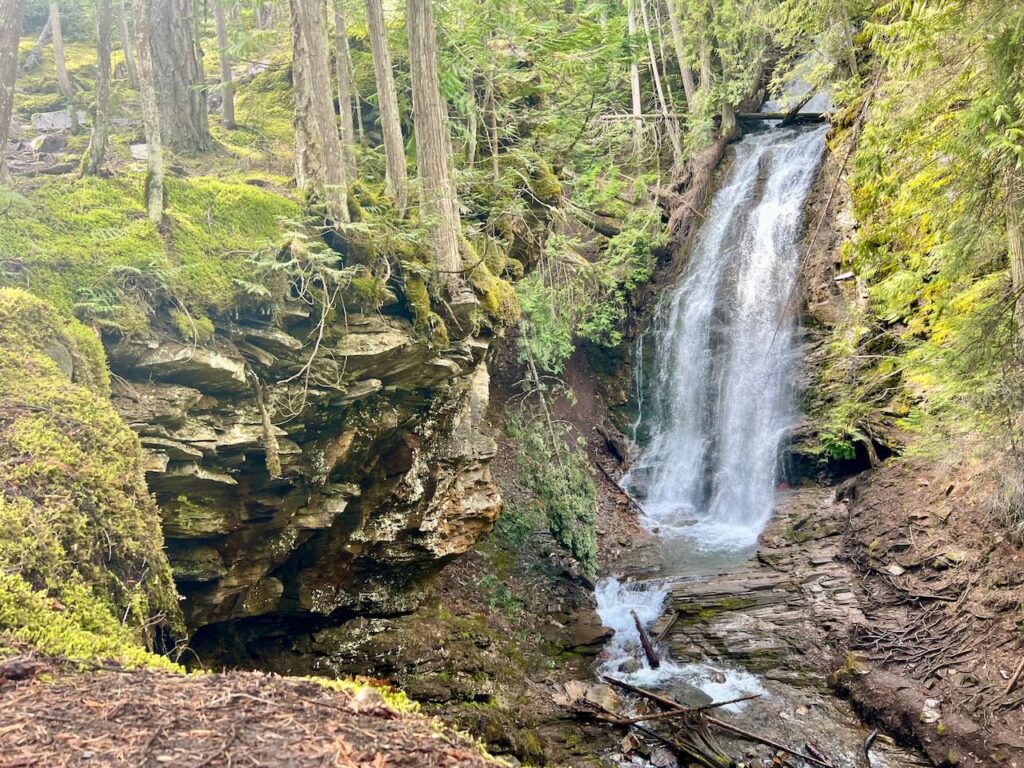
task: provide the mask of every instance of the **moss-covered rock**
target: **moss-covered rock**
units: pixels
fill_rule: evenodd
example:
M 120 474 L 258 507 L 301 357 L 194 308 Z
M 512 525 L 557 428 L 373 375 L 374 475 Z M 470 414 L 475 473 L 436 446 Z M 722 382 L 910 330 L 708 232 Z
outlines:
M 154 662 L 158 658 L 143 651 L 157 624 L 180 630 L 181 618 L 161 535 L 158 513 L 143 481 L 141 448 L 136 436 L 123 423 L 108 401 L 109 380 L 102 349 L 93 333 L 74 321 L 64 321 L 46 302 L 17 289 L 0 289 L 0 478 L 0 575 L 0 628 L 43 651 L 75 658 L 116 657 L 130 663 Z

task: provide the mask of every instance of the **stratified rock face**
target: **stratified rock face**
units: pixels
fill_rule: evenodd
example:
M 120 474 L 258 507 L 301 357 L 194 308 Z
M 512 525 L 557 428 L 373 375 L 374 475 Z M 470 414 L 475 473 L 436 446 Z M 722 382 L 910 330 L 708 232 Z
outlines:
M 394 317 L 348 316 L 346 326 L 328 327 L 317 345 L 318 329 L 299 311 L 273 323 L 267 318 L 240 320 L 218 330 L 212 342 L 195 345 L 158 334 L 144 340 L 124 340 L 107 345 L 111 368 L 120 378 L 113 400 L 148 452 L 147 480 L 160 505 L 168 552 L 192 628 L 214 623 L 254 617 L 319 619 L 358 613 L 384 615 L 412 609 L 423 593 L 426 578 L 489 531 L 500 510 L 500 499 L 487 467 L 496 445 L 481 429 L 488 396 L 487 341 L 468 337 L 441 355 L 416 335 L 408 321 Z

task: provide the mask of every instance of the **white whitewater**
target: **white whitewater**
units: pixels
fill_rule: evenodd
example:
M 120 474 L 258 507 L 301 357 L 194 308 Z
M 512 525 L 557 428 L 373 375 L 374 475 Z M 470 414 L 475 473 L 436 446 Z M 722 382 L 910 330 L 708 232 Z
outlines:
M 658 305 L 646 343 L 653 365 L 641 395 L 643 417 L 638 425 L 645 449 L 624 482 L 642 502 L 650 523 L 666 536 L 683 535 L 702 549 L 744 549 L 753 546 L 771 515 L 779 472 L 780 444 L 797 417 L 793 394 L 796 318 L 793 288 L 799 268 L 802 210 L 822 153 L 824 130 L 789 129 L 752 134 L 741 141 L 729 180 L 715 195 L 687 267 L 678 284 Z
M 758 678 L 743 671 L 718 669 L 703 663 L 679 664 L 666 658 L 658 670 L 651 670 L 641 656 L 631 610 L 648 626 L 658 617 L 672 580 L 671 563 L 706 558 L 711 553 L 742 554 L 753 547 L 772 514 L 780 470 L 780 446 L 798 416 L 794 394 L 797 321 L 793 293 L 799 270 L 802 211 L 824 149 L 824 131 L 794 128 L 750 134 L 736 145 L 736 157 L 726 182 L 714 195 L 689 261 L 676 287 L 662 297 L 640 352 L 651 361 L 643 378 L 638 373 L 641 409 L 636 432 L 643 451 L 623 483 L 643 503 L 649 525 L 660 533 L 668 571 L 658 582 L 623 583 L 614 578 L 604 579 L 597 588 L 598 610 L 604 623 L 617 631 L 606 650 L 599 673 L 622 676 L 637 684 L 655 686 L 681 680 L 718 699 L 765 692 Z

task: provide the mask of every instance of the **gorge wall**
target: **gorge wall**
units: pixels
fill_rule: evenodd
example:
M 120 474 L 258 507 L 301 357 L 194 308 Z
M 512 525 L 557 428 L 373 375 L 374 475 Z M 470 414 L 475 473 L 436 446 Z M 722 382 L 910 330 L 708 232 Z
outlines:
M 500 499 L 487 467 L 496 445 L 481 429 L 488 396 L 487 337 L 469 336 L 438 354 L 401 316 L 355 315 L 323 325 L 306 304 L 296 300 L 271 317 L 256 314 L 219 322 L 213 340 L 195 345 L 161 332 L 107 344 L 117 411 L 137 433 L 147 454 L 146 479 L 160 506 L 168 553 L 190 629 L 241 619 L 321 619 L 354 614 L 386 615 L 411 609 L 422 594 L 426 578 L 489 531 L 500 510 Z

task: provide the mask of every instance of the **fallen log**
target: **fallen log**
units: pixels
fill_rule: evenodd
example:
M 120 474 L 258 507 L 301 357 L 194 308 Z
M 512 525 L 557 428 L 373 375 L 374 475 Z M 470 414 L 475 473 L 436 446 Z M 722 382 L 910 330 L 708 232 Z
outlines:
M 675 611 L 672 617 L 669 621 L 660 631 L 656 633 L 656 638 L 660 641 L 664 640 L 668 635 L 671 630 L 680 618 L 680 611 Z
M 626 499 L 627 502 L 639 515 L 646 516 L 646 513 L 639 501 L 615 479 L 611 472 L 598 461 L 592 462 L 598 467 L 605 476 Z
M 833 764 L 745 730 L 724 721 L 708 716 L 704 716 L 704 720 L 711 725 L 746 740 L 765 745 L 823 768 L 834 768 Z M 670 709 L 686 711 L 687 708 L 668 698 L 609 676 L 603 678 L 609 683 L 646 698 Z
M 660 660 L 640 619 L 635 610 L 631 610 L 631 615 L 634 620 L 635 625 L 639 635 L 641 644 L 645 655 L 651 668 L 656 669 L 660 667 Z
M 704 725 L 699 724 L 687 733 L 688 738 L 682 741 L 672 738 L 640 725 L 633 726 L 638 730 L 648 736 L 658 740 L 665 744 L 685 761 L 685 765 L 698 766 L 702 768 L 731 768 L 736 765 L 736 761 L 728 757 L 715 741 L 713 737 Z
M 788 112 L 751 112 L 747 113 L 737 113 L 737 119 L 743 121 L 781 121 L 786 124 L 811 123 L 821 123 L 826 122 L 828 118 L 825 113 L 803 112 L 792 114 Z
M 685 715 L 705 712 L 709 710 L 760 698 L 760 694 L 752 694 L 723 701 L 715 702 L 697 707 L 686 707 L 682 709 L 627 718 L 616 718 L 615 723 L 622 725 L 632 725 L 637 723 L 668 719 Z

